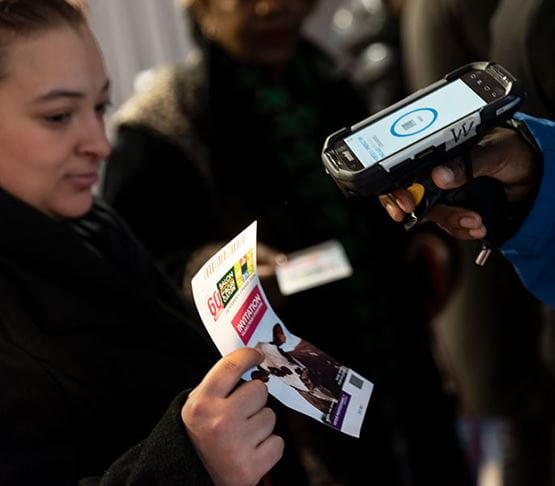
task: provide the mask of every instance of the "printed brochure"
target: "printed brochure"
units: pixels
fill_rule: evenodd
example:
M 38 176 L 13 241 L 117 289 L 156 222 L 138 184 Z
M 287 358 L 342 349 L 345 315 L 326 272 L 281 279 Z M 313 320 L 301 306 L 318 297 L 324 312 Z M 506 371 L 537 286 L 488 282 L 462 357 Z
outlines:
M 274 311 L 264 293 L 256 269 L 256 222 L 254 222 L 210 259 L 192 279 L 192 285 L 194 300 L 202 320 L 220 352 L 224 355 L 240 347 L 252 347 L 264 354 L 265 358 L 261 364 L 247 372 L 242 378 L 249 380 L 255 378 L 266 382 L 270 393 L 285 405 L 349 435 L 359 437 L 361 428 L 373 387 L 372 383 L 351 369 L 343 365 L 310 343 L 290 333 Z

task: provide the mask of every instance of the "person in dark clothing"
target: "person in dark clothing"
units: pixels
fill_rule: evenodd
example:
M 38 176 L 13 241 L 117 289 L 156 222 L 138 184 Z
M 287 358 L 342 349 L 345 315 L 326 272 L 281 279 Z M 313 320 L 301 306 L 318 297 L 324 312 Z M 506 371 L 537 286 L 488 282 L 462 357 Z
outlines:
M 252 485 L 269 472 L 282 455 L 283 439 L 273 433 L 276 415 L 266 406 L 267 386 L 256 380 L 237 386 L 243 373 L 263 360 L 254 349 L 241 349 L 216 362 L 215 350 L 187 304 L 112 210 L 102 203 L 93 201 L 91 191 L 109 147 L 104 131 L 103 113 L 109 98 L 109 85 L 100 53 L 81 8 L 65 0 L 0 0 L 0 279 L 0 483 L 4 486 L 50 485 Z
M 385 217 L 377 201 L 342 199 L 339 190 L 323 170 L 319 155 L 325 136 L 366 116 L 365 104 L 347 79 L 338 73 L 325 54 L 300 34 L 301 24 L 316 2 L 309 0 L 236 1 L 198 0 L 187 10 L 199 47 L 182 63 L 155 72 L 147 88 L 128 101 L 116 115 L 116 135 L 103 186 L 104 197 L 118 210 L 170 275 L 187 287 L 194 271 L 223 243 L 257 219 L 259 240 L 268 250 L 267 267 L 276 268 L 271 256 L 287 253 L 332 239 L 341 241 L 355 270 L 353 277 L 286 297 L 280 296 L 279 315 L 291 330 L 374 381 L 375 389 L 360 440 L 344 437 L 332 430 L 293 416 L 301 447 L 318 460 L 337 484 L 438 485 L 466 484 L 466 466 L 455 434 L 451 399 L 444 395 L 430 349 L 424 305 L 428 284 L 425 274 L 406 262 L 408 236 Z M 400 288 L 399 273 L 407 277 L 408 286 Z M 404 296 L 402 307 L 393 288 Z

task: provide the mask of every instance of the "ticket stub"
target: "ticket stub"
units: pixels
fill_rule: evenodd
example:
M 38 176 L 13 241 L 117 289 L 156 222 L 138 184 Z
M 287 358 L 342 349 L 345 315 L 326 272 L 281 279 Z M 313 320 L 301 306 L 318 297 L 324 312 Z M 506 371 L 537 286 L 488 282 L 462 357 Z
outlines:
M 262 288 L 256 269 L 256 221 L 209 259 L 192 280 L 192 286 L 194 301 L 203 322 L 220 352 L 224 355 L 240 347 L 252 347 L 264 354 L 265 358 L 261 364 L 247 372 L 242 378 L 249 380 L 255 378 L 266 382 L 270 393 L 285 405 L 309 416 L 322 423 L 358 438 L 373 388 L 372 383 L 351 369 L 341 364 L 309 342 L 290 333 L 271 307 Z
M 288 295 L 305 290 L 351 276 L 353 272 L 345 251 L 341 243 L 335 240 L 331 240 L 321 244 L 310 247 L 288 255 L 288 261 L 277 268 L 276 275 L 280 290 L 283 295 Z

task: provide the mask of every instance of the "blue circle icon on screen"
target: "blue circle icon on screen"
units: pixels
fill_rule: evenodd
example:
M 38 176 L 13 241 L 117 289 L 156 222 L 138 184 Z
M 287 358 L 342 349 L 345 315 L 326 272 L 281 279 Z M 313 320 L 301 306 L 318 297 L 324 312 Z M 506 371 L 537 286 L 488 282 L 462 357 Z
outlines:
M 390 130 L 391 134 L 396 137 L 407 137 L 415 135 L 424 131 L 434 124 L 438 117 L 438 111 L 432 108 L 418 108 L 403 115 L 394 122 Z

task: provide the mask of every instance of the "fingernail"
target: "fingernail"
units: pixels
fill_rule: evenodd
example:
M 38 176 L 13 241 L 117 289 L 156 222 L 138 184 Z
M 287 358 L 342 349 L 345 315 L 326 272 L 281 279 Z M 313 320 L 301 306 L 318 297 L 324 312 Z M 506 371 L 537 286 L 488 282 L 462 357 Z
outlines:
M 287 255 L 283 254 L 280 254 L 275 257 L 275 262 L 278 266 L 287 263 L 288 257 L 287 259 Z
M 477 221 L 476 218 L 467 216 L 460 219 L 459 223 L 462 228 L 466 228 L 471 229 L 469 228 L 475 229 L 477 225 Z
M 487 234 L 487 229 L 483 226 L 477 229 L 473 229 L 469 230 L 469 235 L 474 238 L 484 238 Z
M 445 185 L 451 185 L 455 180 L 455 174 L 451 169 L 446 166 L 439 166 L 435 168 L 434 173 L 435 176 L 438 181 Z
M 392 204 L 388 202 L 385 205 L 385 209 L 389 216 L 395 221 L 397 221 L 397 214 L 395 210 L 395 206 Z

